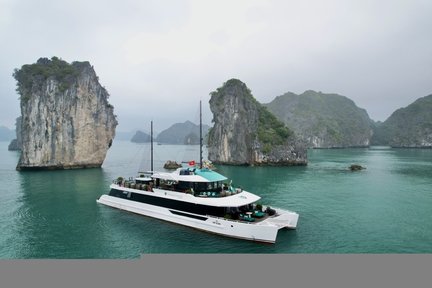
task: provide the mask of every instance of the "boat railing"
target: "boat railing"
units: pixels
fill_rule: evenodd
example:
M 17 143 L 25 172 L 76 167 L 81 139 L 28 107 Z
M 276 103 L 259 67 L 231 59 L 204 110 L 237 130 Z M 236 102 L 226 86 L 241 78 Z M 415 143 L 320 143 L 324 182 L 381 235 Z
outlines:
M 142 183 L 138 181 L 131 179 L 133 180 L 127 180 L 119 181 L 115 179 L 114 181 L 113 179 L 113 184 L 118 185 L 118 186 L 127 188 L 139 190 L 152 192 L 154 187 L 151 182 L 149 183 Z
M 213 219 L 216 219 L 228 221 L 236 223 L 243 223 L 252 224 L 252 222 L 250 222 L 243 220 L 235 219 L 231 219 L 223 217 L 216 216 L 207 214 L 206 216 Z
M 267 218 L 277 216 L 277 212 L 273 215 L 269 215 L 269 213 L 261 211 L 257 210 L 251 210 L 240 214 L 240 215 L 239 219 L 235 219 L 211 215 L 205 215 L 212 218 L 214 218 L 233 222 L 250 223 L 248 224 L 259 222 Z M 260 212 L 257 214 L 254 213 L 258 211 Z M 241 215 L 243 214 L 243 218 Z M 252 221 L 249 219 L 253 219 Z
M 203 191 L 195 191 L 191 188 L 183 190 L 176 189 L 174 185 L 165 185 L 161 184 L 161 185 L 157 187 L 153 186 L 153 188 L 159 188 L 176 192 L 180 193 L 191 194 L 196 197 L 200 197 L 219 198 L 226 197 L 238 194 L 244 190 L 240 187 L 236 188 L 232 186 L 227 187 L 216 191 L 216 189 L 209 190 Z M 113 179 L 112 183 L 123 187 L 140 190 L 147 190 L 148 183 L 143 183 L 132 177 L 127 178 L 119 177 L 117 179 Z
M 242 189 L 238 188 L 231 190 L 213 191 L 204 191 L 196 192 L 195 191 L 194 196 L 201 197 L 210 197 L 215 198 L 226 197 L 234 195 L 242 192 Z

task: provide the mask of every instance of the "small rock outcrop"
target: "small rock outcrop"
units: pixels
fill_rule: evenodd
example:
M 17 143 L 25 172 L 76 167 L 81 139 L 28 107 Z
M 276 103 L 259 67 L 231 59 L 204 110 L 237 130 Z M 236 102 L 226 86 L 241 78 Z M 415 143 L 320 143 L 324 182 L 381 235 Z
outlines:
M 366 168 L 358 164 L 353 164 L 348 168 L 352 171 L 359 171 L 365 169 L 366 169 Z
M 327 94 L 310 90 L 298 95 L 290 92 L 276 98 L 265 106 L 290 128 L 295 132 L 297 136 L 307 142 L 308 147 L 313 148 L 339 148 L 362 147 L 368 147 L 373 133 L 373 122 L 369 117 L 366 110 L 357 107 L 355 103 L 347 97 L 335 94 Z
M 175 161 L 168 160 L 164 165 L 164 168 L 167 169 L 176 169 L 181 167 L 183 166 Z
M 115 128 L 118 124 L 113 111 L 113 106 L 108 103 L 109 94 L 100 84 L 93 68 L 89 62 L 74 62 L 70 64 L 56 57 L 50 58 L 40 58 L 35 64 L 25 65 L 15 71 L 14 76 L 17 81 L 17 91 L 20 95 L 21 118 L 21 146 L 22 152 L 16 170 L 39 169 L 60 169 L 100 167 L 104 160 L 108 149 L 111 145 L 115 135 Z
M 262 105 L 256 101 L 251 92 L 244 83 L 236 79 L 230 79 L 221 87 L 211 93 L 210 108 L 213 114 L 213 118 L 214 126 L 210 129 L 208 137 L 208 159 L 217 164 L 246 165 L 307 165 L 307 154 L 306 147 L 297 139 L 291 131 Z

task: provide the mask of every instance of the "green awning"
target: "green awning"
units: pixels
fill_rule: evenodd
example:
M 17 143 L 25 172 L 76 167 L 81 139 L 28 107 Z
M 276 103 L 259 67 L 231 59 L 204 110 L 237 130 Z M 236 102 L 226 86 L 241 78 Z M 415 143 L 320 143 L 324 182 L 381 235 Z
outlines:
M 214 171 L 206 169 L 196 169 L 195 172 L 195 174 L 200 176 L 206 179 L 210 182 L 223 181 L 229 179 L 224 176 Z

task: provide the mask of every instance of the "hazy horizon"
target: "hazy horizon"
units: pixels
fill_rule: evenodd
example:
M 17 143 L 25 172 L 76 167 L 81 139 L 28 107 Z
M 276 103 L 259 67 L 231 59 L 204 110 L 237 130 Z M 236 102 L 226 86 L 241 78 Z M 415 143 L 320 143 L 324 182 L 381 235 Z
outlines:
M 211 125 L 212 116 L 208 106 L 209 94 L 231 78 L 237 78 L 246 84 L 260 103 L 267 103 L 288 92 L 300 94 L 307 90 L 338 94 L 349 98 L 368 112 L 370 118 L 375 121 L 384 121 L 396 110 L 410 104 L 418 98 L 432 94 L 432 39 L 430 35 L 432 2 L 423 0 L 405 1 L 371 1 L 351 2 L 339 0 L 325 1 L 263 1 L 259 0 L 217 1 L 180 0 L 176 1 L 63 1 L 0 0 L 0 34 L 4 44 L 0 48 L 0 94 L 2 101 L 0 108 L 0 124 L 14 130 L 15 119 L 20 115 L 19 103 L 13 71 L 25 64 L 35 63 L 39 58 L 56 56 L 68 62 L 88 61 L 93 65 L 101 83 L 111 95 L 109 100 L 119 121 L 117 131 L 126 132 L 136 129 L 144 130 L 153 119 L 156 131 L 164 130 L 173 124 L 187 121 L 198 122 L 199 100 L 203 102 L 203 123 Z

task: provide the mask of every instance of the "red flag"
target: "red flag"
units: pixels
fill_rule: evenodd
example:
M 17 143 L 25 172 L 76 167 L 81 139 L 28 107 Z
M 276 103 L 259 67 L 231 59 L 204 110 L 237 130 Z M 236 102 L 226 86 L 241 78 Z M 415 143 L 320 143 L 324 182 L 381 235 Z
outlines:
M 195 161 L 193 160 L 191 161 L 189 161 L 188 164 L 190 166 L 194 166 L 195 165 Z

